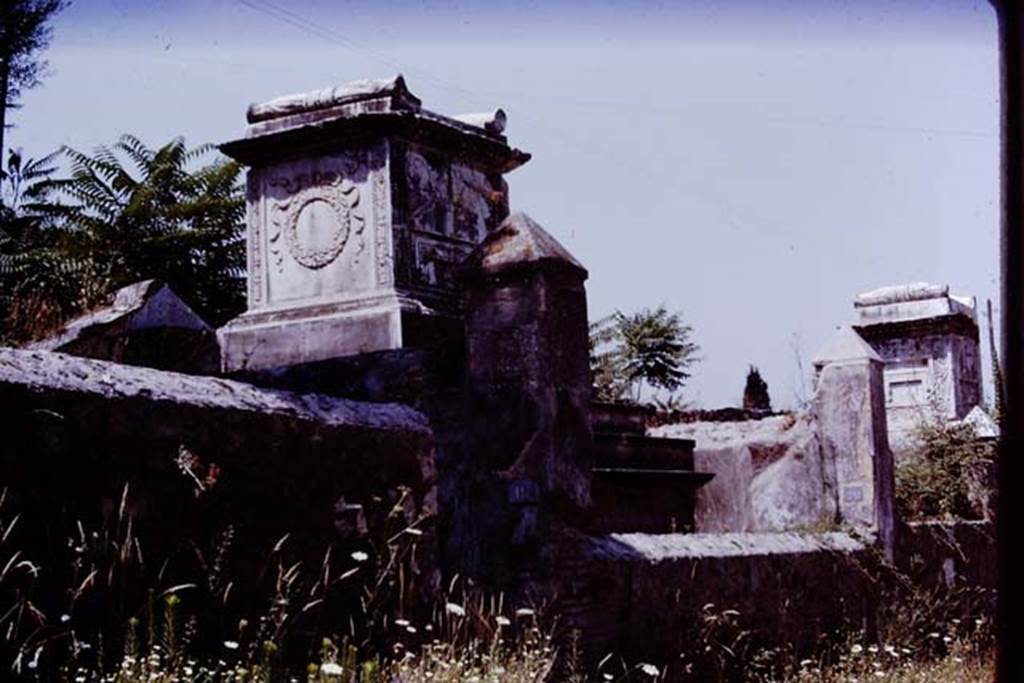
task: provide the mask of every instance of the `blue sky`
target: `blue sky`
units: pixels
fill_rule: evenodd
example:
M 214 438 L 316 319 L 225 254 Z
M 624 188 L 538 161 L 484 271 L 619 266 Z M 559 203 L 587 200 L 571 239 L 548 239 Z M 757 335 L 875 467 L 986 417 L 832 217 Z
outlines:
M 710 408 L 739 402 L 748 363 L 759 365 L 777 406 L 791 405 L 798 381 L 793 345 L 807 361 L 839 324 L 853 321 L 853 295 L 884 284 L 923 280 L 950 284 L 958 292 L 996 300 L 998 293 L 998 54 L 994 13 L 987 2 L 444 2 L 359 2 L 79 0 L 57 18 L 46 84 L 27 94 L 7 141 L 37 156 L 65 143 L 85 151 L 132 131 L 154 146 L 180 134 L 192 144 L 224 141 L 241 135 L 248 102 L 360 78 L 401 73 L 429 109 L 449 114 L 501 106 L 509 113 L 508 137 L 535 158 L 508 176 L 513 208 L 524 210 L 562 241 L 591 270 L 588 288 L 591 317 L 665 303 L 692 324 L 704 358 L 683 395 Z

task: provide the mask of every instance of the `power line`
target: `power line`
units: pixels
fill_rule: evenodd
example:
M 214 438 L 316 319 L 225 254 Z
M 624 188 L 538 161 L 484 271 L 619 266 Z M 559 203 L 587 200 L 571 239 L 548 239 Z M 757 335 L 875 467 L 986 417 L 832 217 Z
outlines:
M 794 236 L 792 232 L 776 223 L 768 227 L 772 222 L 760 217 L 755 221 L 745 220 L 741 223 L 737 217 L 741 215 L 751 216 L 750 209 L 741 208 L 734 202 L 706 188 L 696 189 L 656 171 L 648 166 L 610 153 L 606 147 L 583 140 L 562 128 L 529 114 L 519 112 L 515 114 L 537 127 L 545 129 L 559 141 L 600 159 L 617 169 L 627 169 L 670 191 L 678 192 L 690 198 L 694 202 L 710 206 L 718 210 L 729 225 L 735 230 L 755 229 L 750 223 L 762 224 L 757 228 L 759 233 L 769 232 L 780 236 Z M 431 82 L 437 87 L 454 94 L 456 98 L 470 106 L 476 106 L 480 93 L 461 87 L 420 68 L 405 69 L 396 60 L 333 29 L 316 23 L 296 13 L 267 0 L 238 0 L 241 4 L 324 40 L 362 53 L 398 72 L 410 73 Z M 489 94 L 531 99 L 528 95 L 506 92 Z

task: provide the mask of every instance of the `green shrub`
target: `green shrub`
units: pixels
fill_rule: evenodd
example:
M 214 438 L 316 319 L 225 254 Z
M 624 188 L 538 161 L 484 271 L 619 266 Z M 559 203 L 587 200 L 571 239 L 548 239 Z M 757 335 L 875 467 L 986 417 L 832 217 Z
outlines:
M 922 423 L 916 433 L 918 445 L 909 451 L 898 461 L 895 472 L 895 499 L 899 516 L 906 521 L 941 518 L 979 519 L 985 517 L 989 506 L 986 501 L 989 484 L 985 473 L 990 472 L 995 450 L 990 443 L 979 441 L 973 427 L 968 424 L 942 424 L 937 421 Z

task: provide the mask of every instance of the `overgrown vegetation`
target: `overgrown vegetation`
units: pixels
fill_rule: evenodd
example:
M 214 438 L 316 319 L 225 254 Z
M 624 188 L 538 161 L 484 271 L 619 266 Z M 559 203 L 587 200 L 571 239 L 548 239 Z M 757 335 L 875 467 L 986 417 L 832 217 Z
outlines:
M 115 289 L 140 280 L 154 278 L 164 281 L 209 323 L 218 327 L 244 308 L 244 201 L 240 180 L 241 166 L 224 158 L 197 165 L 214 151 L 211 144 L 189 149 L 180 137 L 154 150 L 127 134 L 111 147 L 101 147 L 91 156 L 70 148 L 36 161 L 23 159 L 20 153 L 11 153 L 4 179 L 4 208 L 0 216 L 0 309 L 0 341 L 14 342 L 40 336 L 73 315 L 103 302 Z M 60 159 L 70 164 L 70 176 L 55 178 Z
M 290 553 L 291 538 L 280 538 L 266 556 L 255 593 L 229 561 L 232 531 L 226 529 L 209 548 L 200 543 L 194 549 L 200 571 L 180 574 L 180 565 L 147 555 L 147 539 L 139 536 L 127 489 L 108 524 L 94 528 L 72 521 L 60 543 L 70 560 L 54 555 L 45 563 L 28 551 L 38 526 L 14 513 L 5 491 L 0 507 L 0 677 L 22 680 L 103 681 L 115 683 L 190 681 L 322 681 L 427 683 L 477 680 L 507 683 L 557 681 L 729 681 L 972 680 L 991 671 L 991 595 L 979 590 L 926 590 L 878 562 L 863 565 L 879 609 L 868 633 L 853 623 L 850 629 L 824 633 L 809 653 L 765 645 L 771 639 L 739 611 L 707 605 L 692 617 L 693 630 L 679 657 L 671 661 L 626 662 L 612 653 L 597 662 L 584 662 L 576 650 L 579 638 L 552 638 L 554 614 L 506 605 L 500 597 L 486 598 L 458 578 L 435 592 L 411 580 L 423 522 L 408 523 L 401 498 L 393 502 L 384 527 L 363 550 L 328 550 L 319 566 L 304 566 Z
M 980 519 L 986 517 L 993 507 L 990 498 L 993 488 L 991 476 L 995 454 L 995 443 L 979 440 L 973 426 L 967 423 L 947 423 L 937 420 L 921 422 L 916 432 L 916 445 L 898 459 L 895 474 L 895 499 L 898 516 L 907 521 L 930 519 Z

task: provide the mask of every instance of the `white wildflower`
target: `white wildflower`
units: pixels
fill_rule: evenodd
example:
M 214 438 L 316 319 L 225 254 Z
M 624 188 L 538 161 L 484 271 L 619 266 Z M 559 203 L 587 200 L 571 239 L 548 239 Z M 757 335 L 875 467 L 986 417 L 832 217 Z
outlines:
M 404 619 L 396 619 L 394 622 L 396 626 L 404 627 L 408 626 L 410 623 L 408 620 Z
M 851 653 L 854 654 L 859 654 L 864 651 L 862 650 L 864 649 L 862 645 L 858 644 L 854 644 L 851 648 Z
M 406 631 L 411 634 L 416 634 L 417 630 L 414 626 L 408 625 L 410 626 L 406 626 Z
M 447 613 L 452 614 L 458 616 L 465 616 L 465 609 L 460 605 L 454 603 L 448 602 L 445 608 Z
M 365 562 L 369 557 L 367 553 L 362 551 L 355 551 L 350 554 L 350 557 L 354 560 L 358 562 Z
M 60 622 L 63 623 L 68 623 L 71 619 L 70 615 L 66 614 L 62 614 L 60 617 Z
M 642 663 L 639 667 L 642 672 L 647 675 L 653 677 L 657 677 L 660 673 L 658 669 L 655 665 L 648 663 Z
M 344 673 L 343 669 L 338 663 L 328 662 L 322 664 L 320 668 L 321 673 L 328 676 L 340 676 Z
M 228 640 L 223 643 L 224 647 L 230 650 L 237 650 L 239 647 L 239 643 L 235 641 Z

